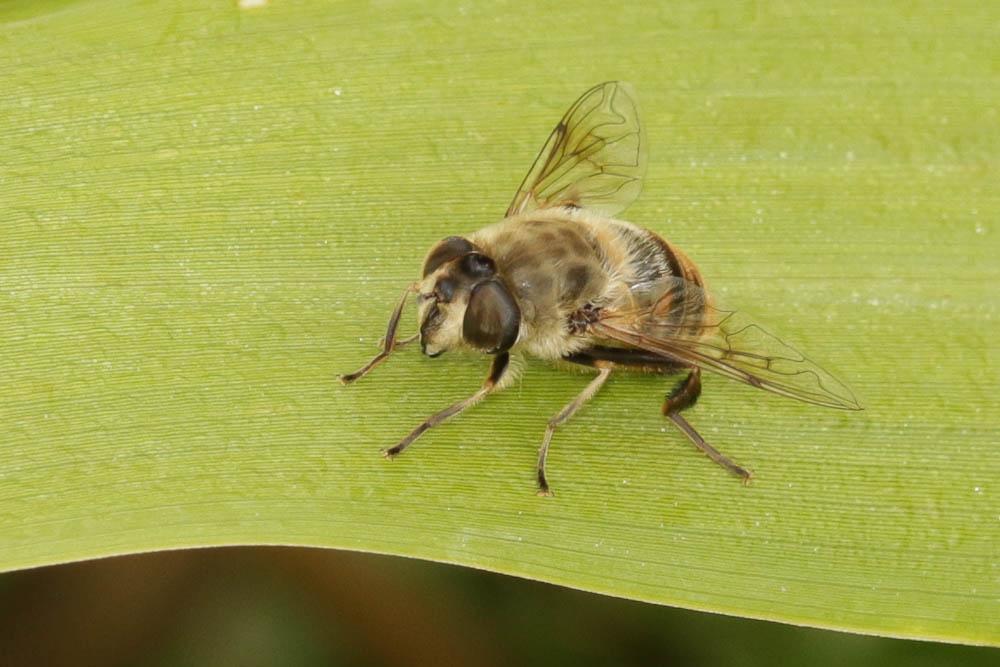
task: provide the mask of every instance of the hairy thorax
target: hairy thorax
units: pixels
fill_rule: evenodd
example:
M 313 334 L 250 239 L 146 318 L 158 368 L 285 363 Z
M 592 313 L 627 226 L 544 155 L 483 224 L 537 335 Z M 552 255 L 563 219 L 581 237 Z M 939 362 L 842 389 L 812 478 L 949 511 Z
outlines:
M 651 232 L 626 222 L 611 219 L 583 210 L 562 208 L 546 210 L 508 219 L 474 233 L 469 239 L 496 261 L 499 271 L 521 308 L 523 328 L 517 346 L 535 357 L 557 359 L 586 347 L 594 341 L 585 336 L 573 335 L 568 323 L 571 315 L 584 307 L 619 307 L 630 300 L 634 285 L 674 274 L 666 244 Z

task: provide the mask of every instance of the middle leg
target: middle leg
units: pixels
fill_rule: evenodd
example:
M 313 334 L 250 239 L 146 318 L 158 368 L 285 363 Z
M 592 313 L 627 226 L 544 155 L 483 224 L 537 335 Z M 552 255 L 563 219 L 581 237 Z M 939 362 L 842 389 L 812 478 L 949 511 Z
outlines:
M 596 394 L 610 376 L 612 369 L 610 364 L 599 368 L 599 373 L 575 399 L 568 404 L 555 416 L 549 420 L 538 457 L 537 468 L 538 495 L 548 496 L 552 495 L 547 481 L 545 468 L 548 450 L 556 428 L 570 418 L 587 402 Z

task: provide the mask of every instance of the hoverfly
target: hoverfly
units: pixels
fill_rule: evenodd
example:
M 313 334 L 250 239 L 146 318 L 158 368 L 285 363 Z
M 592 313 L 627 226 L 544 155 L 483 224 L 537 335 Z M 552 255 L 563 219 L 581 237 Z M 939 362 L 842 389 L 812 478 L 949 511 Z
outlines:
M 345 385 L 364 376 L 396 350 L 419 338 L 422 352 L 432 358 L 454 348 L 467 348 L 494 356 L 488 376 L 476 393 L 432 415 L 383 455 L 394 458 L 429 429 L 458 414 L 512 382 L 511 353 L 521 352 L 543 359 L 589 367 L 597 373 L 579 395 L 548 421 L 537 459 L 538 494 L 550 495 L 545 462 L 554 432 L 596 394 L 615 370 L 684 375 L 666 397 L 661 412 L 697 447 L 717 463 L 747 482 L 752 474 L 710 445 L 680 413 L 693 405 L 701 393 L 701 370 L 710 371 L 758 388 L 820 406 L 851 410 L 862 409 L 847 387 L 810 360 L 742 314 L 716 307 L 697 268 L 683 252 L 651 231 L 613 217 L 624 210 L 638 197 L 647 162 L 645 138 L 631 86 L 621 82 L 604 82 L 585 92 L 569 109 L 552 132 L 523 181 L 501 221 L 466 236 L 450 236 L 434 246 L 424 260 L 421 279 L 407 287 L 390 318 L 381 351 L 365 367 L 339 378 Z M 419 335 L 397 341 L 397 329 L 408 295 L 418 294 Z

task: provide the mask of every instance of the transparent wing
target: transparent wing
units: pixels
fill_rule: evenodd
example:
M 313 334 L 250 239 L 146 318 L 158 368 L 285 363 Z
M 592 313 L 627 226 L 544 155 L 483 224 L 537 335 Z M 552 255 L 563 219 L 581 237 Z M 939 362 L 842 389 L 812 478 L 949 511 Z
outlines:
M 594 334 L 695 366 L 785 396 L 809 403 L 838 409 L 857 410 L 863 409 L 848 387 L 793 347 L 775 336 L 744 314 L 715 307 L 703 288 L 678 278 L 638 286 L 633 292 L 635 307 L 621 310 L 603 310 L 591 328 Z
M 607 215 L 614 215 L 626 209 L 639 195 L 647 161 L 645 139 L 639 120 L 634 93 L 628 84 L 621 82 L 605 82 L 590 89 L 575 102 L 552 132 L 523 181 L 507 211 L 507 216 L 555 206 L 574 206 L 596 210 Z

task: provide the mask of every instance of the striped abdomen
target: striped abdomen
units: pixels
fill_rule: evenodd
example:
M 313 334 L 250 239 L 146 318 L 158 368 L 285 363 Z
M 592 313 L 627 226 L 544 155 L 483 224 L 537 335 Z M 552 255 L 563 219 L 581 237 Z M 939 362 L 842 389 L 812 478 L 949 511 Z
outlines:
M 645 295 L 646 306 L 652 308 L 651 314 L 640 326 L 648 327 L 650 335 L 681 334 L 696 335 L 701 329 L 706 308 L 710 305 L 708 294 L 704 289 L 704 282 L 696 266 L 684 253 L 653 232 L 639 228 L 630 228 L 627 234 L 635 237 L 630 243 L 636 275 L 635 284 L 639 286 L 652 286 L 650 293 Z

